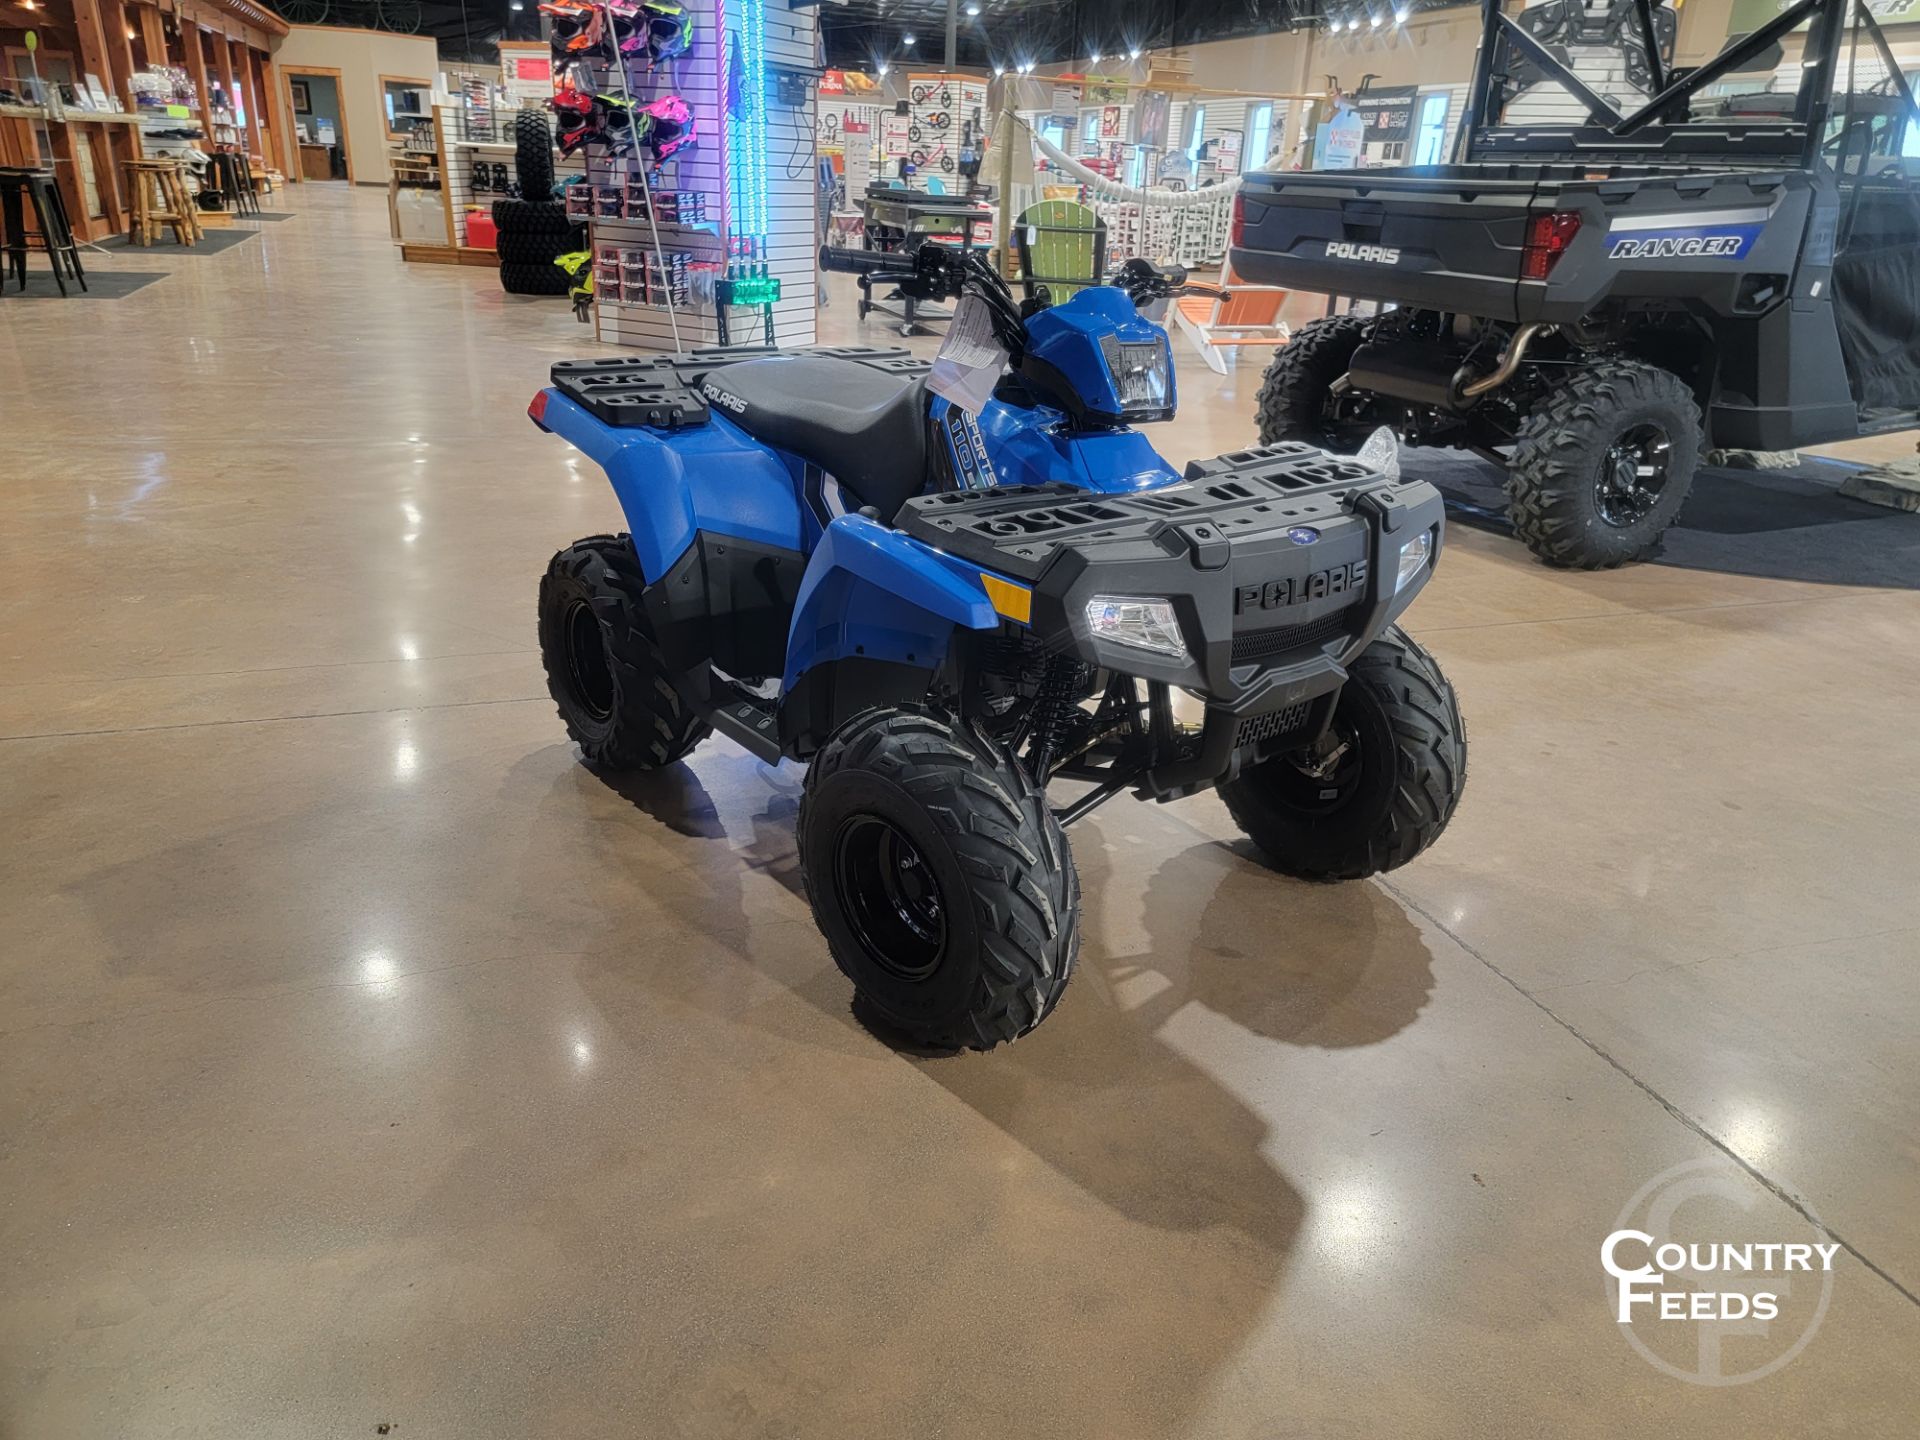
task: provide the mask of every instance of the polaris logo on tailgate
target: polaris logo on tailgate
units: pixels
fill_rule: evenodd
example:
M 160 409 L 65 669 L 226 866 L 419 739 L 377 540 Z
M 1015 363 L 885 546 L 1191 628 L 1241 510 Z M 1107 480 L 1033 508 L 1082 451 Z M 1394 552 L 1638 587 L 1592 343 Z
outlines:
M 1361 559 L 1296 577 L 1289 577 L 1236 587 L 1235 614 L 1282 608 L 1345 593 L 1356 594 L 1365 589 L 1368 573 L 1368 561 Z
M 1399 264 L 1401 252 L 1399 248 L 1343 241 L 1327 241 L 1325 252 L 1325 257 L 1392 265 Z

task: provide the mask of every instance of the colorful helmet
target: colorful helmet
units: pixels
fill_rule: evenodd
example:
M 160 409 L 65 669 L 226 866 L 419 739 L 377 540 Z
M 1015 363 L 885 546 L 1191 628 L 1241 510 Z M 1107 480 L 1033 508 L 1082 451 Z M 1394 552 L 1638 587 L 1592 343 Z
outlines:
M 601 8 L 595 5 L 579 3 L 575 0 L 548 0 L 538 6 L 539 12 L 548 16 L 552 25 L 551 45 L 555 54 L 564 58 L 602 51 L 606 34 Z
M 686 101 L 677 95 L 670 95 L 638 108 L 649 122 L 644 138 L 657 164 L 670 157 L 696 140 L 694 117 Z

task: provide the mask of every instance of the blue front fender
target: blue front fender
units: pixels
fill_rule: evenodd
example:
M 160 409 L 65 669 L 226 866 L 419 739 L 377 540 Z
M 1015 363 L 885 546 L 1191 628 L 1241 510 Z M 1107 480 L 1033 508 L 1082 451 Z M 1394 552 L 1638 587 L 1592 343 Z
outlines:
M 791 691 L 799 677 L 816 665 L 853 656 L 933 668 L 943 662 L 954 629 L 991 630 L 1001 623 L 977 569 L 874 521 L 855 515 L 842 515 L 827 527 L 802 579 L 790 632 L 784 689 Z

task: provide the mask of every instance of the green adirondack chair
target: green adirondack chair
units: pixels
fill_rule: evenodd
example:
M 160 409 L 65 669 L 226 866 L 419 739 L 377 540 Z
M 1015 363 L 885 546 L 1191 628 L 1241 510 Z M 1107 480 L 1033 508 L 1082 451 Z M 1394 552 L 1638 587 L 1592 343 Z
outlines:
M 1055 303 L 1067 298 L 1080 289 L 1100 283 L 1106 268 L 1107 226 L 1089 207 L 1074 201 L 1046 200 L 1027 208 L 1014 223 L 1025 296 L 1032 297 L 1035 285 L 1046 284 Z

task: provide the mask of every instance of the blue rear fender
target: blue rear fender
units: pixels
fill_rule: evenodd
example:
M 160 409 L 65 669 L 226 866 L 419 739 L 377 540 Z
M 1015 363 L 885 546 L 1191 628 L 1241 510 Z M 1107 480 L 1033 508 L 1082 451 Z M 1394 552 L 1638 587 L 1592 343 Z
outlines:
M 790 692 L 807 671 L 835 661 L 859 658 L 931 671 L 944 662 L 955 629 L 992 630 L 1001 624 L 979 570 L 888 527 L 858 515 L 842 515 L 827 526 L 802 579 L 790 631 L 783 689 Z
M 607 425 L 556 389 L 548 389 L 537 422 L 581 450 L 605 471 L 625 514 L 639 562 L 649 584 L 659 580 L 690 547 L 698 530 L 799 552 L 803 551 L 803 519 L 793 474 L 777 454 L 716 413 L 704 424 L 673 432 Z

